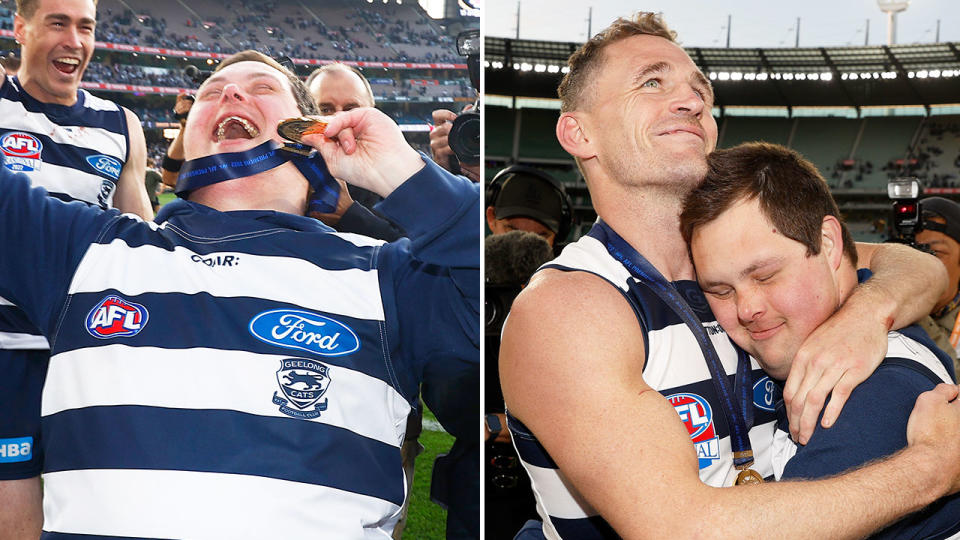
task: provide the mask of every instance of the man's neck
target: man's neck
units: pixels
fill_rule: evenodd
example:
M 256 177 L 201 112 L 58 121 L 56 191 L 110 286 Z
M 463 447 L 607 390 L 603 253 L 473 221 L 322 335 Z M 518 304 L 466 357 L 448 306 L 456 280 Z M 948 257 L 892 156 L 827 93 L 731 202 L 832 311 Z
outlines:
M 237 210 L 270 210 L 299 215 L 305 214 L 307 199 L 307 181 L 292 163 L 285 163 L 275 168 L 253 175 L 217 183 L 194 190 L 189 197 L 190 201 L 202 204 L 223 212 Z
M 75 89 L 73 93 L 69 96 L 58 96 L 47 92 L 37 83 L 35 78 L 31 74 L 29 69 L 25 69 L 27 66 L 22 66 L 16 75 L 22 89 L 33 98 L 41 103 L 68 106 L 72 106 L 77 103 L 78 98 L 77 95 L 79 90 Z
M 609 183 L 592 195 L 594 205 L 599 216 L 670 281 L 695 278 L 687 247 L 680 232 L 679 217 L 682 201 L 675 193 L 665 193 L 655 188 L 643 189 Z

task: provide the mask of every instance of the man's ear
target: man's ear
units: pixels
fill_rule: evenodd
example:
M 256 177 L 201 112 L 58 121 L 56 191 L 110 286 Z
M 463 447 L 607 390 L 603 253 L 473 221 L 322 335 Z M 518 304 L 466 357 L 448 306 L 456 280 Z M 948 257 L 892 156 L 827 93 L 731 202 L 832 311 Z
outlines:
M 24 37 L 26 21 L 20 14 L 14 14 L 14 37 L 16 42 L 21 45 L 24 43 L 25 39 Z
M 584 129 L 584 119 L 579 116 L 574 112 L 567 112 L 561 114 L 556 127 L 556 136 L 564 150 L 573 156 L 582 160 L 591 158 L 595 156 L 591 142 Z
M 486 218 L 487 224 L 491 231 L 495 233 L 494 226 L 496 221 L 495 214 L 495 210 L 493 206 L 487 206 L 486 211 Z M 492 202 L 491 200 L 487 202 Z
M 836 270 L 841 264 L 844 252 L 842 227 L 836 216 L 827 215 L 822 219 L 821 234 L 821 250 L 826 255 L 831 269 Z

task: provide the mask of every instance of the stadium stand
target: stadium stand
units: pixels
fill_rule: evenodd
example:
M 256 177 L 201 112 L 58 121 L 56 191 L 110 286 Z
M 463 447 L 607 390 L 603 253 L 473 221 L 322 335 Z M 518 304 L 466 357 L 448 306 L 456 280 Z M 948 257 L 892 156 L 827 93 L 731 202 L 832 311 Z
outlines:
M 891 178 L 910 175 L 920 179 L 924 193 L 960 197 L 960 65 L 957 43 L 938 44 L 798 49 L 726 49 L 693 48 L 686 50 L 711 80 L 715 89 L 719 147 L 731 147 L 746 141 L 761 140 L 790 146 L 814 162 L 823 173 L 858 240 L 880 241 L 886 238 L 890 206 L 885 187 Z M 560 149 L 553 131 L 560 103 L 553 101 L 554 109 L 524 108 L 524 99 L 553 100 L 567 57 L 580 44 L 486 37 L 487 100 L 486 147 L 488 169 L 498 170 L 508 164 L 518 163 L 538 166 L 559 177 L 573 197 L 581 233 L 595 218 L 586 187 L 571 158 Z
M 167 142 L 161 130 L 178 127 L 171 111 L 176 94 L 193 91 L 198 86 L 183 73 L 188 64 L 209 72 L 218 60 L 236 51 L 252 48 L 277 58 L 290 57 L 302 79 L 325 62 L 342 61 L 357 66 L 370 81 L 378 106 L 401 124 L 410 143 L 429 154 L 428 136 L 431 125 L 431 111 L 440 107 L 458 110 L 476 99 L 463 59 L 455 51 L 455 36 L 462 28 L 479 25 L 477 18 L 457 17 L 438 21 L 430 18 L 417 2 L 388 3 L 359 0 L 225 0 L 192 0 L 188 2 L 157 2 L 149 0 L 100 0 L 98 4 L 97 49 L 84 77 L 83 88 L 129 107 L 140 116 L 148 143 L 148 156 L 162 158 Z M 12 35 L 12 20 L 16 7 L 15 0 L 0 0 L 0 52 L 20 54 Z

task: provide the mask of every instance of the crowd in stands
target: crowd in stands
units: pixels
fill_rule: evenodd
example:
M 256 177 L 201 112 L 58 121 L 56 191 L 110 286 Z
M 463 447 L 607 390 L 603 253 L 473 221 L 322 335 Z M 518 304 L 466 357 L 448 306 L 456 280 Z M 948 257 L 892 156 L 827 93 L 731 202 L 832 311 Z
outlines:
M 154 14 L 148 6 L 137 6 L 135 11 L 126 7 L 101 2 L 98 18 L 98 39 L 116 43 L 127 43 L 154 47 L 222 53 L 230 53 L 245 49 L 255 49 L 275 57 L 282 56 L 344 60 L 399 62 L 464 62 L 456 53 L 453 38 L 440 32 L 416 4 L 377 6 L 375 12 L 370 4 L 324 9 L 321 16 L 297 11 L 282 17 L 276 15 L 280 3 L 276 0 L 233 0 L 206 11 L 219 14 L 198 18 L 195 14 L 205 8 L 197 5 L 192 13 L 182 13 L 180 20 L 172 20 L 172 15 Z M 415 51 L 405 46 L 416 46 Z

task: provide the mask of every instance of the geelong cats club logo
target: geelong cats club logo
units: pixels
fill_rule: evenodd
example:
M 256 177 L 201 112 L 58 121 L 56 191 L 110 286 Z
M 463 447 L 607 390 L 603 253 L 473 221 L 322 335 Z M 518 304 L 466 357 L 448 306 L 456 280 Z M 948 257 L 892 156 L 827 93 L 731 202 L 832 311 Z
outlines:
M 126 300 L 116 295 L 110 295 L 99 302 L 88 314 L 86 318 L 86 330 L 93 336 L 99 339 L 108 339 L 118 337 L 130 337 L 139 333 L 147 323 L 149 316 L 148 312 L 144 306 Z
M 281 393 L 274 392 L 272 402 L 279 406 L 279 410 L 285 414 L 296 418 L 311 419 L 318 417 L 322 411 L 327 409 L 328 400 L 318 401 L 326 392 L 330 385 L 329 366 L 313 360 L 297 358 L 286 358 L 281 360 L 280 368 L 276 373 L 276 377 Z

